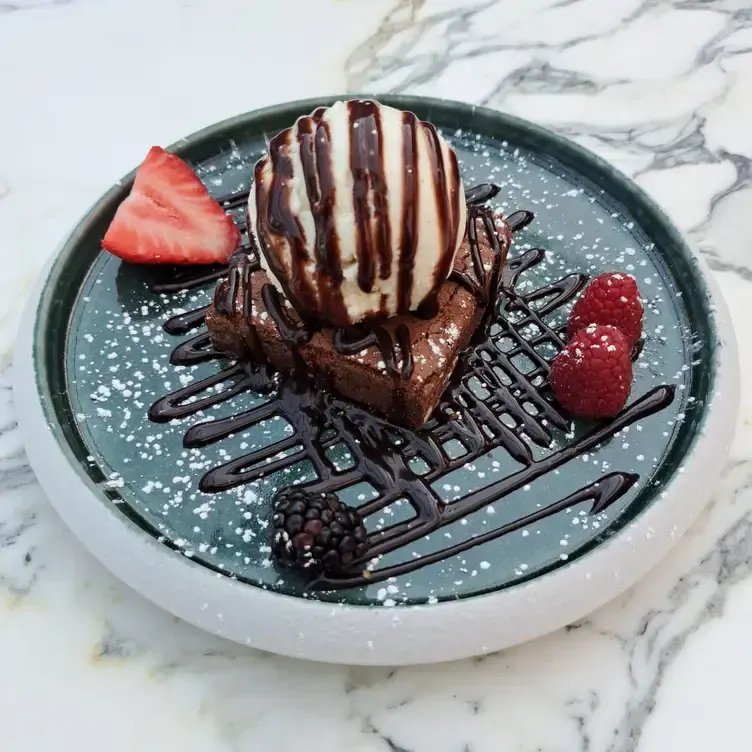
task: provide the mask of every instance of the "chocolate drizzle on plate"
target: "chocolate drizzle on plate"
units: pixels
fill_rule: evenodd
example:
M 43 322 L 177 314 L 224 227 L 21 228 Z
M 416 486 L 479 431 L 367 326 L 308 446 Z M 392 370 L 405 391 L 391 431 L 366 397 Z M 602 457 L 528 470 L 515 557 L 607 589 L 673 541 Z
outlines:
M 164 331 L 171 335 L 181 335 L 189 332 L 202 324 L 210 308 L 209 304 L 185 313 L 176 315 L 167 320 L 163 326 Z
M 307 460 L 317 478 L 304 486 L 314 492 L 336 492 L 366 481 L 379 495 L 358 508 L 365 519 L 404 498 L 415 512 L 410 519 L 370 533 L 368 558 L 355 562 L 346 573 L 319 578 L 312 586 L 323 590 L 356 587 L 403 575 L 503 536 L 583 502 L 592 502 L 589 513 L 598 515 L 626 493 L 639 478 L 633 474 L 615 471 L 518 519 L 477 536 L 414 559 L 410 554 L 410 544 L 499 500 L 602 445 L 621 430 L 667 407 L 674 400 L 674 385 L 659 386 L 634 400 L 614 419 L 594 424 L 588 432 L 573 438 L 569 418 L 554 403 L 547 386 L 550 359 L 564 347 L 565 323 L 557 314 L 585 285 L 585 275 L 573 274 L 539 288 L 520 292 L 518 279 L 545 259 L 543 249 L 532 249 L 508 260 L 503 269 L 491 269 L 498 279 L 496 298 L 488 303 L 486 314 L 470 346 L 464 351 L 431 421 L 417 431 L 397 427 L 318 385 L 301 367 L 281 375 L 263 360 L 230 364 L 211 376 L 166 395 L 152 405 L 148 416 L 159 423 L 188 417 L 249 390 L 268 395 L 266 403 L 219 420 L 203 420 L 188 427 L 184 437 L 185 447 L 203 447 L 276 417 L 289 423 L 291 434 L 270 445 L 235 458 L 208 471 L 199 482 L 201 492 L 214 493 L 249 483 Z M 449 504 L 435 490 L 450 473 L 501 447 L 518 466 L 508 475 Z M 265 286 L 264 301 L 290 343 L 303 342 L 312 330 L 303 323 L 290 321 L 275 287 Z M 487 200 L 489 188 L 480 187 L 467 192 L 471 202 L 468 224 L 503 240 L 492 214 L 479 204 Z M 185 363 L 221 358 L 199 333 L 173 351 L 173 362 Z M 360 331 L 351 329 L 336 333 L 339 345 L 346 353 L 379 343 L 378 328 Z M 171 333 L 186 333 L 200 324 L 206 308 L 171 319 L 164 327 Z M 339 470 L 327 451 L 344 444 L 354 464 Z M 522 228 L 533 218 L 528 211 L 510 214 L 505 225 L 511 233 Z M 402 562 L 378 567 L 379 557 L 404 550 Z M 454 278 L 471 289 L 486 271 L 473 263 L 477 280 Z M 458 442 L 463 451 L 459 455 L 447 447 Z M 237 295 L 223 302 L 236 306 Z M 248 260 L 239 273 L 254 266 Z M 406 357 L 401 341 L 403 371 Z
M 177 268 L 170 266 L 160 269 L 158 273 L 164 280 L 153 282 L 151 286 L 154 292 L 168 294 L 199 287 L 222 278 L 227 272 L 227 266 L 222 264 L 207 266 L 192 266 Z

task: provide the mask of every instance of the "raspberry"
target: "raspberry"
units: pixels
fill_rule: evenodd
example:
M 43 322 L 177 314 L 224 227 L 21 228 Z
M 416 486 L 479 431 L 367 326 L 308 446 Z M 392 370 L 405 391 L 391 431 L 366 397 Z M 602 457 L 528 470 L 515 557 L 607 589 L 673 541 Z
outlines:
M 617 327 L 624 336 L 630 348 L 640 340 L 642 328 L 643 307 L 639 297 L 639 290 L 633 277 L 620 273 L 606 273 L 598 276 L 587 286 L 573 308 L 568 321 L 568 336 L 571 340 L 577 332 L 590 324 L 608 325 Z
M 573 415 L 592 418 L 613 417 L 622 409 L 628 398 L 631 389 L 632 371 L 629 345 L 620 331 L 613 326 L 592 324 L 578 332 L 564 350 L 556 356 L 551 365 L 549 382 L 559 404 Z

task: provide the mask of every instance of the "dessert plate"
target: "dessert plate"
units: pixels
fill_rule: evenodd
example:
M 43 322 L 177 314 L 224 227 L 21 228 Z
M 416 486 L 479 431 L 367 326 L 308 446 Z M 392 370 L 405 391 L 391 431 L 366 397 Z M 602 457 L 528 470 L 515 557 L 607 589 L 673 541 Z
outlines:
M 262 649 L 322 661 L 368 664 L 404 664 L 454 659 L 499 649 L 537 636 L 576 620 L 629 586 L 659 560 L 703 506 L 721 469 L 733 432 L 738 400 L 738 370 L 733 334 L 726 309 L 704 265 L 653 202 L 631 182 L 589 152 L 537 126 L 497 112 L 462 104 L 414 97 L 384 96 L 381 101 L 435 123 L 457 152 L 466 186 L 492 181 L 503 189 L 493 204 L 507 213 L 532 210 L 536 220 L 515 235 L 506 273 L 510 304 L 495 343 L 504 354 L 505 371 L 498 374 L 511 396 L 502 408 L 479 383 L 475 395 L 497 413 L 498 435 L 459 429 L 393 433 L 389 457 L 377 456 L 373 462 L 398 461 L 412 488 L 426 488 L 448 506 L 447 523 L 429 535 L 388 550 L 369 574 L 353 583 L 316 583 L 276 566 L 270 557 L 270 503 L 277 488 L 317 480 L 315 456 L 289 421 L 275 409 L 276 396 L 235 387 L 224 360 L 210 357 L 175 366 L 170 359 L 176 347 L 202 333 L 199 309 L 208 303 L 221 270 L 207 270 L 204 282 L 185 288 L 186 271 L 131 266 L 101 251 L 100 241 L 133 180 L 130 174 L 102 198 L 64 241 L 27 306 L 15 358 L 16 407 L 31 464 L 53 504 L 77 536 L 117 576 L 160 606 L 209 631 Z M 635 275 L 646 303 L 644 338 L 628 407 L 612 422 L 560 424 L 540 400 L 541 361 L 556 354 L 555 337 L 585 276 L 615 269 Z M 212 126 L 171 147 L 194 167 L 215 198 L 247 189 L 253 166 L 272 135 L 331 99 L 291 103 L 248 114 Z M 414 508 L 400 497 L 384 501 L 357 471 L 369 437 L 365 434 L 348 447 L 333 430 L 324 450 L 342 476 L 340 498 L 366 511 L 370 533 L 409 521 Z M 164 424 L 149 421 L 149 406 L 181 388 L 187 401 L 206 400 L 202 410 Z M 192 425 L 252 414 L 235 433 L 216 431 L 217 440 L 183 442 Z M 244 471 L 243 481 L 215 494 L 202 492 L 201 479 L 230 467 Z M 424 451 L 426 436 L 443 451 Z

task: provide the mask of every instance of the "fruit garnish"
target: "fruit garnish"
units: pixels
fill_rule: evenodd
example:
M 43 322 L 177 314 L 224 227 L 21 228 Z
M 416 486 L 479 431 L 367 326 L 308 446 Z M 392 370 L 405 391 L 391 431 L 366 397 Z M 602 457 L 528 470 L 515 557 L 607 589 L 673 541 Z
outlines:
M 156 145 L 150 151 L 137 172 L 131 193 L 120 205 L 102 242 L 104 249 L 126 261 L 144 264 L 208 264 L 225 262 L 238 247 L 240 240 L 240 231 L 213 198 L 187 163 Z
M 574 416 L 596 418 L 613 417 L 624 407 L 630 393 L 632 377 L 632 365 L 630 357 L 630 347 L 623 334 L 614 326 L 591 324 L 578 332 L 564 349 L 554 358 L 550 369 L 549 382 L 558 403 Z
M 365 554 L 368 548 L 366 528 L 358 511 L 343 504 L 334 493 L 314 494 L 299 487 L 281 490 L 276 496 L 273 507 L 273 534 L 272 551 L 278 562 L 285 566 L 297 566 L 311 573 L 336 573 L 344 571 L 351 563 Z
M 627 274 L 615 272 L 601 274 L 590 282 L 574 306 L 568 321 L 568 336 L 571 340 L 576 333 L 591 324 L 614 326 L 620 330 L 630 348 L 639 341 L 642 331 L 643 308 L 635 279 Z

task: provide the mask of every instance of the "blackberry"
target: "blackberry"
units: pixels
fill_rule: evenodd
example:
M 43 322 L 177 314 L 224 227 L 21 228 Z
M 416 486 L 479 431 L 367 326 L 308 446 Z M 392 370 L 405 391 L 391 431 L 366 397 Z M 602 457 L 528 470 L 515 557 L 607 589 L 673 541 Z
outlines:
M 274 556 L 280 564 L 287 566 L 297 566 L 313 574 L 343 572 L 353 562 L 363 556 L 368 551 L 367 534 L 361 516 L 358 511 L 343 504 L 334 493 L 316 494 L 301 488 L 292 487 L 278 492 L 273 504 L 273 531 L 272 548 Z

